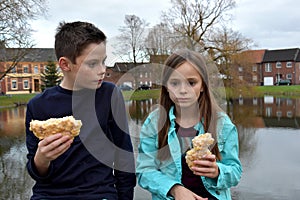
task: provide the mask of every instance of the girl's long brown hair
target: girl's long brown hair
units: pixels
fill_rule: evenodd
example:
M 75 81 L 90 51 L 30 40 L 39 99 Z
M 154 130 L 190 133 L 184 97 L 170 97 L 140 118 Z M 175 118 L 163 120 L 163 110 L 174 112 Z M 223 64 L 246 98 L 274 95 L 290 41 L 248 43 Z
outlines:
M 209 90 L 209 84 L 208 75 L 205 62 L 203 58 L 199 53 L 186 49 L 184 49 L 170 55 L 165 62 L 165 66 L 162 75 L 162 87 L 160 97 L 160 104 L 162 107 L 160 111 L 158 123 L 158 142 L 159 150 L 157 156 L 159 160 L 167 160 L 170 156 L 170 151 L 168 145 L 168 131 L 170 127 L 170 121 L 168 113 L 172 105 L 174 105 L 169 96 L 167 89 L 167 82 L 172 72 L 183 63 L 188 62 L 194 66 L 198 70 L 200 75 L 202 79 L 203 91 L 200 96 L 198 100 L 199 105 L 200 117 L 199 121 L 201 121 L 203 125 L 205 132 L 210 132 L 215 140 L 217 142 L 217 130 L 216 126 L 217 122 L 217 113 L 219 109 L 214 99 Z M 221 156 L 218 147 L 217 143 L 212 149 L 212 153 L 216 156 L 217 160 L 221 160 Z

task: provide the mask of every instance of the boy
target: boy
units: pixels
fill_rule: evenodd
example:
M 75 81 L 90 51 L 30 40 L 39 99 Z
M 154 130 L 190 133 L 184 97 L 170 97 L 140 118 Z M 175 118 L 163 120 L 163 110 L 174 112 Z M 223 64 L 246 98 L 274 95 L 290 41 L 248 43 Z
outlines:
M 28 151 L 28 157 L 27 168 L 30 175 L 36 182 L 33 188 L 32 200 L 39 199 L 82 199 L 86 200 L 101 199 L 113 200 L 117 199 L 132 200 L 136 182 L 133 150 L 129 134 L 124 103 L 122 94 L 113 83 L 103 82 L 106 69 L 105 65 L 106 53 L 106 35 L 92 24 L 85 22 L 75 22 L 69 23 L 61 22 L 55 36 L 55 50 L 59 66 L 64 76 L 60 85 L 50 88 L 33 98 L 27 105 L 26 122 L 26 143 Z M 72 115 L 83 123 L 79 135 L 74 138 L 58 133 L 39 140 L 29 129 L 31 120 L 46 120 L 50 118 L 58 118 Z

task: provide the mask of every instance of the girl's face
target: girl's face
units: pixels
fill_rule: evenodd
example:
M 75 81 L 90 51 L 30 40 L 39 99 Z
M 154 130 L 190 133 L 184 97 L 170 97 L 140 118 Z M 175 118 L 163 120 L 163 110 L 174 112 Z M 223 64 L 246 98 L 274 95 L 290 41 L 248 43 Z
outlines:
M 177 106 L 178 106 L 182 108 L 186 108 L 194 106 L 198 106 L 198 100 L 200 96 L 200 94 L 203 90 L 202 82 L 202 78 L 197 70 L 194 66 L 187 62 L 185 62 L 174 70 L 171 74 L 167 82 L 167 91 L 168 89 L 170 99 L 173 101 L 177 108 Z

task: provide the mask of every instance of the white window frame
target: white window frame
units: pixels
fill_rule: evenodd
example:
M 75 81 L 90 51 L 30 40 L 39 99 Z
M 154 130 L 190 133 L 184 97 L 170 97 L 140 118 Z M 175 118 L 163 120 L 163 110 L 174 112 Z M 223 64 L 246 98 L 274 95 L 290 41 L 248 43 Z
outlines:
M 272 67 L 271 63 L 266 63 L 265 66 L 265 72 L 272 72 Z
M 34 66 L 34 74 L 38 74 L 39 72 L 38 66 L 36 66 L 38 65 Z
M 287 113 L 286 114 L 288 118 L 292 118 L 293 116 L 293 112 L 291 111 L 287 111 Z
M 29 81 L 27 80 L 23 80 L 23 89 L 29 89 Z M 27 84 L 27 88 L 26 86 Z
M 276 62 L 276 68 L 282 68 L 282 66 L 281 62 L 277 61 L 279 62 Z
M 291 63 L 290 61 L 286 63 L 286 68 L 292 68 L 292 61 Z
M 252 77 L 252 81 L 255 82 L 257 82 L 258 78 L 257 75 L 253 75 Z
M 23 65 L 23 73 L 29 73 L 29 68 L 26 64 L 24 67 Z
M 10 72 L 12 73 L 16 73 L 16 70 L 17 66 L 14 66 L 13 69 L 12 67 Z
M 12 81 L 11 79 L 11 90 L 17 90 L 18 88 L 18 84 L 17 80 L 13 79 Z M 14 86 L 16 87 L 13 87 Z

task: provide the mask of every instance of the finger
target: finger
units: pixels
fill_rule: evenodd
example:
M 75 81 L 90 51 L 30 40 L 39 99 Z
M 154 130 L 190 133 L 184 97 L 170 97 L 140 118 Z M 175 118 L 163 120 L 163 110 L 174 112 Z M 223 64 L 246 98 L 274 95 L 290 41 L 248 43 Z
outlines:
M 212 162 L 215 162 L 216 160 L 216 156 L 212 154 L 211 155 L 207 155 L 202 158 L 202 160 L 208 160 Z
M 216 163 L 208 160 L 196 160 L 198 161 L 193 161 L 195 167 L 204 168 L 209 168 L 214 166 L 215 164 Z
M 42 140 L 40 142 L 42 146 L 46 146 L 56 140 L 62 137 L 62 134 L 60 133 L 56 133 L 58 134 L 51 135 L 47 137 L 46 137 Z
M 62 140 L 60 140 L 65 142 L 58 143 L 61 141 L 55 141 L 56 144 L 54 145 L 57 145 L 55 149 L 54 147 L 50 152 L 49 150 L 48 156 L 53 159 L 57 158 L 57 157 L 65 152 L 71 145 L 73 141 L 73 138 L 67 140 L 66 141 Z M 65 135 L 64 137 L 66 137 Z
M 51 142 L 47 144 L 47 146 L 45 148 L 46 151 L 53 151 L 51 150 L 55 149 L 62 144 L 66 143 L 67 141 L 71 139 L 71 136 L 67 135 L 66 136 L 62 136 L 57 138 L 55 136 L 55 140 L 50 140 Z

